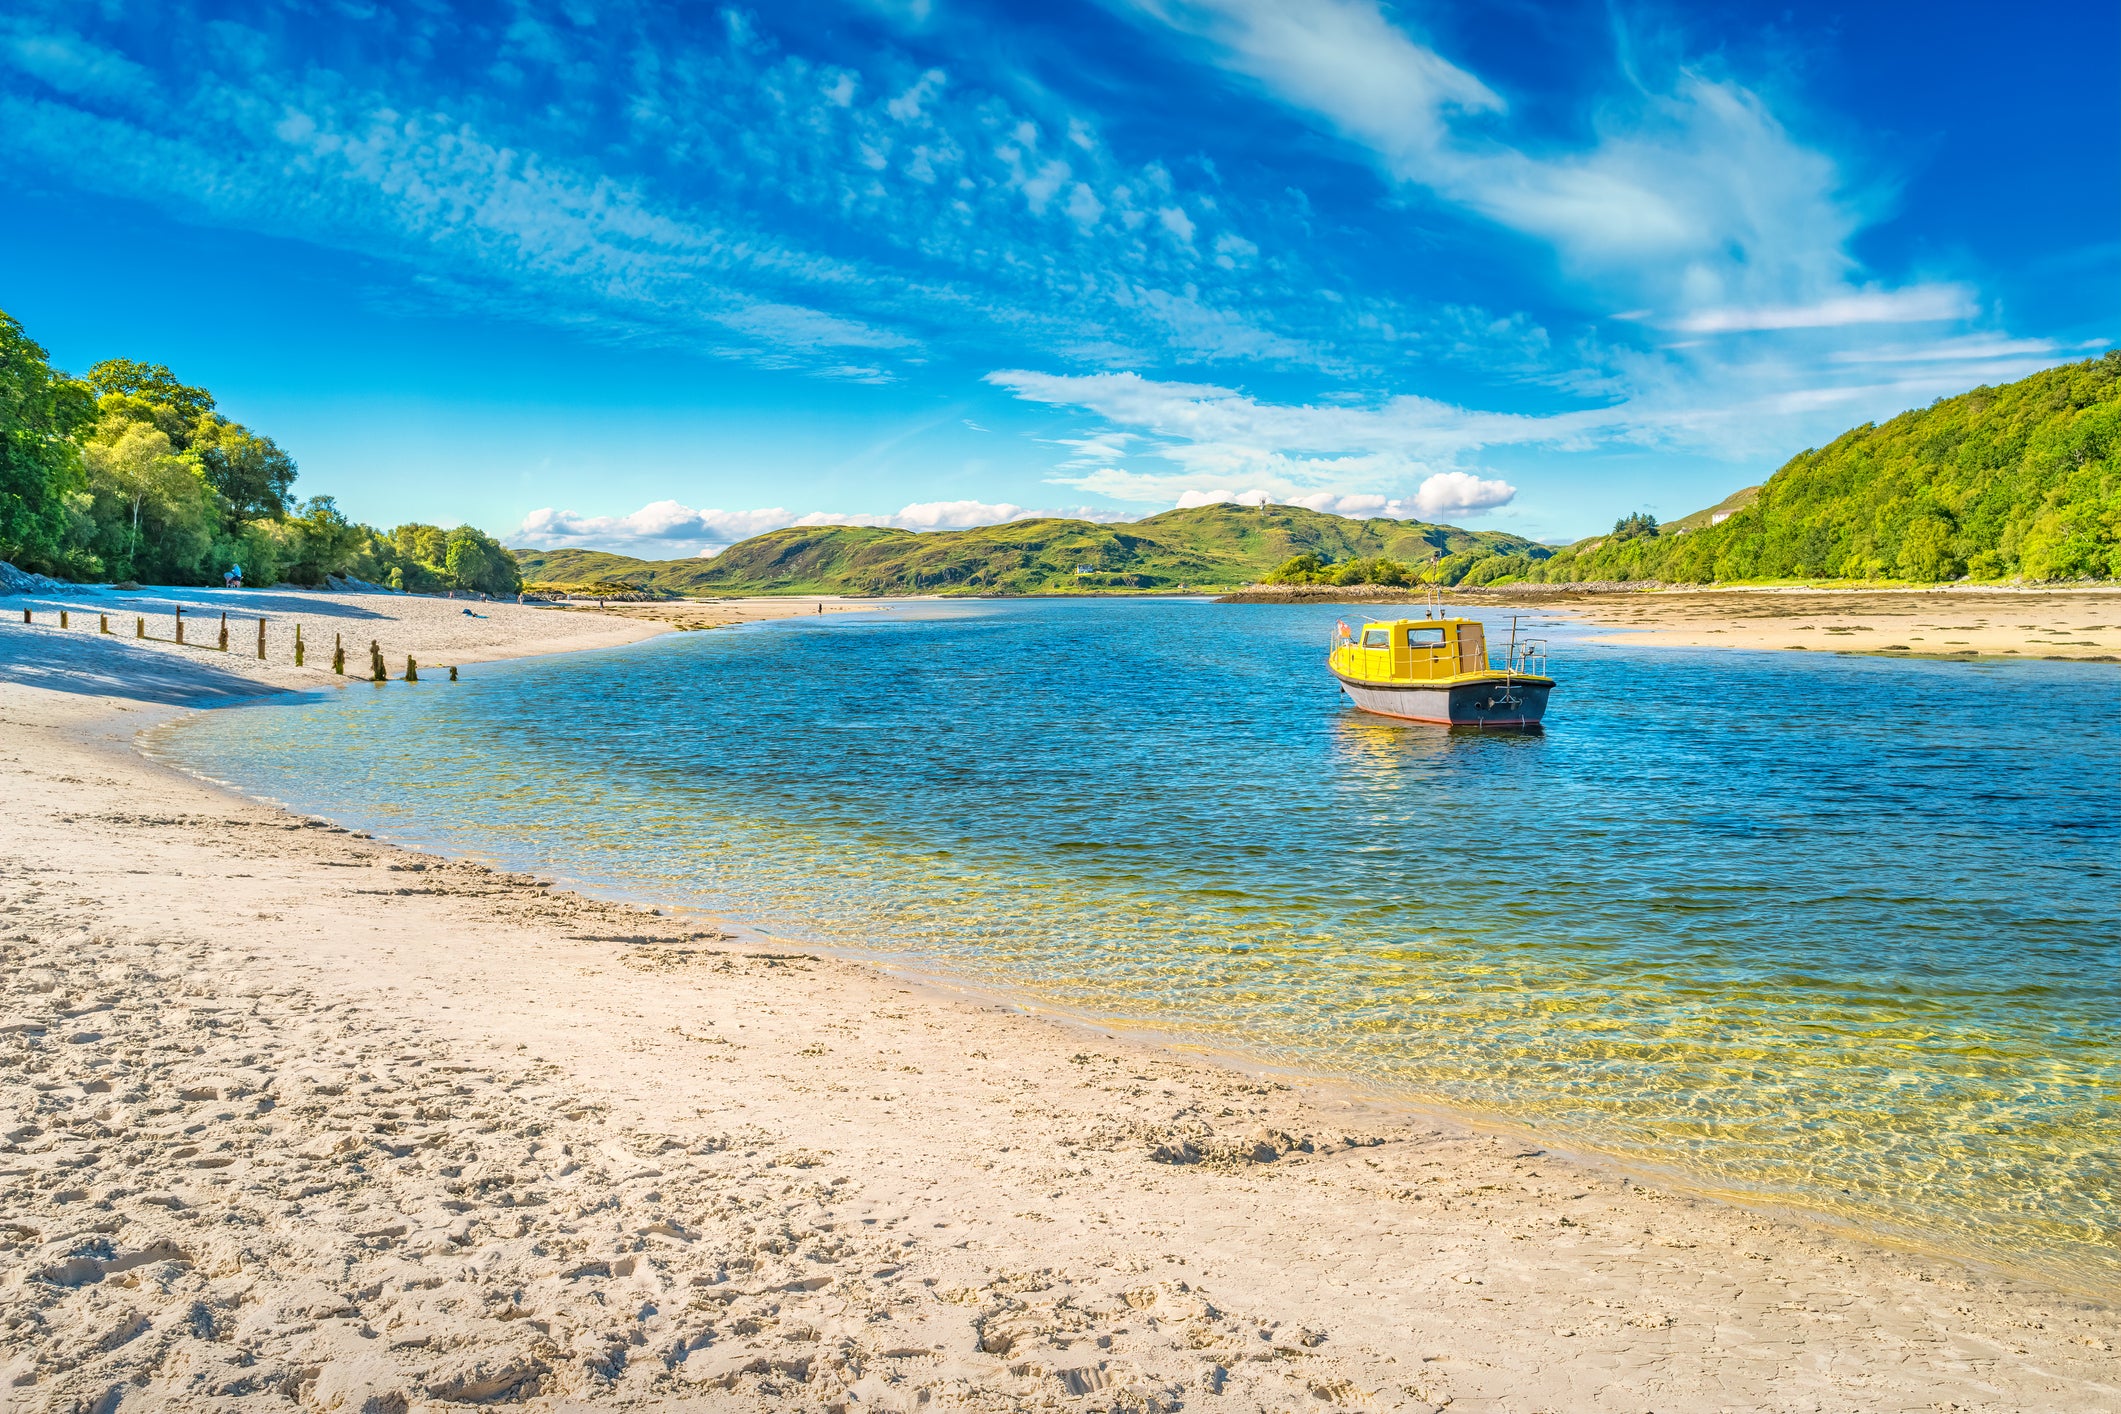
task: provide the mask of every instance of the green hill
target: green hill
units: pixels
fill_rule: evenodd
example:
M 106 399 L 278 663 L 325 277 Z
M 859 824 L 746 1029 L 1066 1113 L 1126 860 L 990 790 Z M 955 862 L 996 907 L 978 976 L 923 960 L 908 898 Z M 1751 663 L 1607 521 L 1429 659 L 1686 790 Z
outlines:
M 1984 387 L 1847 433 L 1825 448 L 1799 453 L 1755 492 L 1742 492 L 1715 509 L 1733 512 L 1717 524 L 1707 511 L 1661 527 L 1632 517 L 1607 536 L 1579 542 L 1537 565 L 1523 565 L 1512 577 L 1537 582 L 1652 580 L 1686 583 L 1788 579 L 1942 581 L 1960 578 L 2048 580 L 2121 577 L 2121 350 L 1998 387 Z
M 536 550 L 514 550 L 524 582 L 571 584 L 626 581 L 644 585 L 661 563 L 680 567 L 693 561 L 652 562 L 600 551 L 574 549 Z
M 917 593 L 1022 594 L 1233 587 L 1259 580 L 1292 556 L 1310 552 L 1331 561 L 1382 556 L 1419 565 L 1454 557 L 1515 556 L 1533 562 L 1550 552 L 1521 537 L 1410 521 L 1356 520 L 1290 506 L 1249 507 L 1214 505 L 1167 512 L 1137 522 L 1112 525 L 1065 519 L 1039 519 L 957 531 L 920 532 L 864 527 L 792 527 L 748 539 L 713 557 L 649 562 L 592 551 L 517 550 L 524 578 L 535 582 L 621 581 L 686 594 L 838 593 L 870 595 Z

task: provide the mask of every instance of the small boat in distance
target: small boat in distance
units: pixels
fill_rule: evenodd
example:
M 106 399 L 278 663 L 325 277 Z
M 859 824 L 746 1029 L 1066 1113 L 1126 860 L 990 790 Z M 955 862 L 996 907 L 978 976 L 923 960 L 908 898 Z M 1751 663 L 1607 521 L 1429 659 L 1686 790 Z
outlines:
M 1439 617 L 1367 621 L 1359 631 L 1337 624 L 1327 664 L 1357 708 L 1381 715 L 1427 723 L 1505 728 L 1533 728 L 1540 725 L 1554 681 L 1545 675 L 1545 643 L 1541 640 L 1519 639 L 1515 618 L 1500 669 L 1490 665 L 1484 625 L 1474 619 Z

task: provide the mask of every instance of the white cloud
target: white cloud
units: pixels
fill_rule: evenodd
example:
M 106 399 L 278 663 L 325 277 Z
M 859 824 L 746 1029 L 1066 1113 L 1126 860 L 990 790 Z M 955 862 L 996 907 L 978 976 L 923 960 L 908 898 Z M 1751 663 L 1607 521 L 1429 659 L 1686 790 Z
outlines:
M 1456 471 L 1435 473 L 1425 478 L 1410 496 L 1394 496 L 1373 492 L 1319 492 L 1292 496 L 1280 495 L 1264 486 L 1238 491 L 1221 488 L 1182 491 L 1177 501 L 1178 508 L 1224 503 L 1246 505 L 1287 504 L 1353 519 L 1385 518 L 1399 520 L 1441 521 L 1481 514 L 1509 504 L 1516 496 L 1516 488 L 1505 481 Z
M 1422 186 L 1478 215 L 1551 245 L 1575 274 L 1674 315 L 1738 305 L 1825 309 L 1835 298 L 1857 296 L 1847 285 L 1857 267 L 1846 246 L 1866 214 L 1846 196 L 1837 162 L 1794 138 L 1758 94 L 1735 82 L 1678 64 L 1661 90 L 1637 82 L 1590 114 L 1591 142 L 1548 151 L 1509 139 L 1510 107 L 1495 90 L 1393 21 L 1377 0 L 1114 0 L 1203 43 L 1213 63 L 1249 78 L 1282 103 L 1315 118 L 1363 150 L 1393 179 Z
M 1029 401 L 1090 411 L 1114 426 L 1059 442 L 1072 450 L 1062 469 L 1062 483 L 1129 502 L 1175 501 L 1182 506 L 1227 501 L 1292 503 L 1342 514 L 1376 514 L 1427 520 L 1479 514 L 1509 503 L 1517 492 L 1509 482 L 1452 464 L 1486 447 L 1506 445 L 1578 445 L 1626 416 L 1616 410 L 1538 417 L 1479 413 L 1407 394 L 1372 405 L 1275 405 L 1217 385 L 1153 382 L 1133 373 L 1070 376 L 1013 370 L 991 373 L 986 380 Z
M 585 516 L 573 511 L 544 508 L 529 513 L 514 538 L 520 543 L 539 547 L 609 548 L 625 553 L 643 552 L 681 554 L 702 543 L 727 544 L 795 523 L 799 518 L 781 507 L 747 511 L 697 510 L 674 500 L 662 500 L 623 516 Z
M 985 379 L 1030 402 L 1087 409 L 1122 427 L 1138 428 L 1175 444 L 1339 456 L 1385 453 L 1409 457 L 1447 457 L 1485 446 L 1580 442 L 1586 435 L 1618 420 L 1611 410 L 1538 416 L 1477 412 L 1409 393 L 1368 405 L 1264 403 L 1242 392 L 1214 385 L 1153 381 L 1134 373 L 1057 375 L 1025 370 L 1001 370 Z
M 834 347 L 856 347 L 880 349 L 904 349 L 915 341 L 895 332 L 802 306 L 764 302 L 720 317 L 719 323 L 788 347 L 811 349 Z
M 1013 504 L 963 500 L 910 503 L 892 514 L 813 512 L 797 513 L 778 507 L 738 511 L 690 508 L 675 500 L 656 501 L 626 516 L 594 516 L 546 507 L 529 513 L 512 539 L 518 544 L 540 548 L 591 548 L 650 559 L 716 553 L 731 544 L 771 531 L 796 526 L 868 526 L 920 531 L 951 530 L 1051 517 L 1112 521 L 1128 518 L 1122 513 L 1100 508 L 1032 509 Z
M 1807 305 L 1706 308 L 1669 321 L 1667 327 L 1692 334 L 1847 327 L 1854 325 L 1960 321 L 1979 312 L 1971 290 L 1957 283 L 1905 287 L 1897 290 L 1869 290 L 1830 297 Z
M 929 69 L 917 81 L 887 103 L 886 110 L 891 117 L 901 123 L 915 123 L 923 117 L 923 107 L 940 94 L 945 82 L 945 75 L 941 70 Z
M 1179 495 L 1175 504 L 1175 509 L 1186 509 L 1215 504 L 1233 504 L 1255 506 L 1271 504 L 1274 496 L 1263 487 L 1238 492 L 1219 487 L 1205 490 L 1186 490 Z
M 465 32 L 444 49 L 410 42 L 384 62 L 347 49 L 327 68 L 286 35 L 177 21 L 147 31 L 114 12 L 51 7 L 39 18 L 0 16 L 0 124 L 14 159 L 83 187 L 153 203 L 186 219 L 300 239 L 404 264 L 425 298 L 629 343 L 673 345 L 779 368 L 876 381 L 932 358 L 931 342 L 1037 349 L 1156 349 L 1168 341 L 1196 358 L 1300 360 L 1312 345 L 1279 328 L 1339 320 L 1316 302 L 1273 297 L 1167 239 L 1157 213 L 1188 238 L 1227 236 L 1255 244 L 1284 221 L 1277 208 L 1194 197 L 1158 162 L 1128 165 L 1096 140 L 1093 126 L 1049 93 L 1012 101 L 881 50 L 855 68 L 789 52 L 734 11 L 719 30 L 653 20 L 583 27 L 524 0 L 503 32 Z M 621 120 L 586 145 L 579 116 L 592 111 Z M 1038 151 L 1041 126 L 1067 134 L 1067 160 Z M 467 90 L 460 77 L 485 65 L 515 77 Z M 522 81 L 550 87 L 553 102 L 524 107 Z M 889 356 L 849 363 L 834 351 L 853 347 Z

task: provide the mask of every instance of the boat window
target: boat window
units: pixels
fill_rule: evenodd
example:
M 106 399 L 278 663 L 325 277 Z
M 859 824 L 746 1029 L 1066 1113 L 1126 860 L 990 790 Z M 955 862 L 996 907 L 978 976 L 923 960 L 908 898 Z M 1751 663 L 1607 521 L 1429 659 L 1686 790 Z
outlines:
M 1408 630 L 1408 642 L 1411 647 L 1442 647 L 1445 641 L 1445 631 L 1440 627 L 1435 628 L 1416 628 Z
M 1362 642 L 1364 647 L 1370 647 L 1379 648 L 1388 646 L 1388 632 L 1380 629 L 1365 630 Z

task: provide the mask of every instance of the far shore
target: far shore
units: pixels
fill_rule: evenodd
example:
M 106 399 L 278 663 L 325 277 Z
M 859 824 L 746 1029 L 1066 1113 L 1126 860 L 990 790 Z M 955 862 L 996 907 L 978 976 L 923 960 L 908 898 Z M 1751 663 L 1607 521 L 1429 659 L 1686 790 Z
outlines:
M 1599 641 L 1655 646 L 1856 652 L 1892 657 L 2032 659 L 2121 663 L 2121 584 L 1984 586 L 1954 584 L 1927 588 L 1704 586 L 1628 590 L 1621 586 L 1520 585 L 1442 592 L 1445 604 L 1473 610 L 1528 606 L 1621 631 Z M 1338 604 L 1419 608 L 1427 599 L 1423 590 L 1307 586 L 1278 593 L 1266 589 L 1229 597 L 1247 603 Z
M 1950 1408 L 2121 1412 L 2121 1317 L 2112 1298 L 1864 1241 L 1563 1156 L 1513 1133 L 1138 1044 L 817 952 L 739 939 L 706 922 L 397 848 L 215 788 L 141 756 L 138 733 L 197 707 L 329 681 L 330 636 L 422 668 L 617 645 L 671 630 L 884 606 L 868 600 L 685 601 L 601 612 L 394 595 L 113 591 L 0 598 L 0 761 L 11 781 L 0 837 L 9 936 L 0 940 L 0 1208 L 13 1277 L 0 1285 L 6 1408 L 235 1407 L 416 1411 L 504 1401 L 536 1409 L 1126 1409 L 1492 1411 Z M 201 631 L 229 612 L 230 649 L 169 644 L 177 598 Z M 62 602 L 113 626 L 55 622 Z M 303 622 L 308 666 L 292 667 L 293 620 Z

